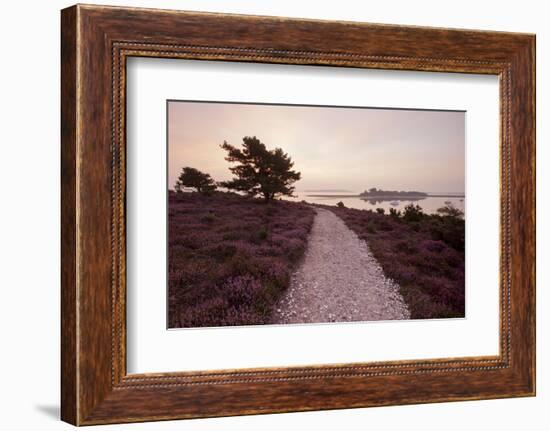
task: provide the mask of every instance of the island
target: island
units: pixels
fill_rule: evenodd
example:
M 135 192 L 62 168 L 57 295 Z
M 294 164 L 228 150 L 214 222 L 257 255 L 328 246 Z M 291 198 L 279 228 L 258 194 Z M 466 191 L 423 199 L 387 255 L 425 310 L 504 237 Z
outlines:
M 374 187 L 359 194 L 360 197 L 369 199 L 370 198 L 379 198 L 389 199 L 387 198 L 396 199 L 420 199 L 428 197 L 428 193 L 416 191 L 404 191 L 386 190 L 378 189 Z
M 374 187 L 357 194 L 349 194 L 337 193 L 325 194 L 327 193 L 319 194 L 307 194 L 308 197 L 323 198 L 359 198 L 370 201 L 374 200 L 379 202 L 391 200 L 400 200 L 415 201 L 424 199 L 428 197 L 449 198 L 465 198 L 465 193 L 429 193 L 417 191 L 403 191 L 378 189 Z

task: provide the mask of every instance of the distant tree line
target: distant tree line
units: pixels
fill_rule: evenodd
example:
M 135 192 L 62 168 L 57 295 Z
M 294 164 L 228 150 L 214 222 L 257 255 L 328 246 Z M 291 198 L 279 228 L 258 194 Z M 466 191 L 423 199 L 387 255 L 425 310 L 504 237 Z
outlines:
M 416 196 L 414 197 L 423 196 L 428 196 L 428 194 L 424 192 L 414 191 L 406 191 L 386 190 L 378 189 L 374 187 L 359 194 L 362 196 L 377 197 L 381 196 L 404 197 Z

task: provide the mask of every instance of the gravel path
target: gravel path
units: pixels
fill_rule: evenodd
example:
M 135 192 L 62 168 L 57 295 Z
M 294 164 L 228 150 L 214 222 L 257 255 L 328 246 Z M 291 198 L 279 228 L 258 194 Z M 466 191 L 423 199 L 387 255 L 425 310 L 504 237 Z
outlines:
M 308 242 L 308 247 L 301 265 L 293 275 L 290 287 L 276 307 L 272 323 L 309 323 L 409 319 L 410 314 L 399 291 L 398 285 L 384 276 L 382 269 L 369 250 L 366 242 L 362 240 L 346 226 L 344 222 L 332 212 L 324 209 L 316 208 L 317 213 Z

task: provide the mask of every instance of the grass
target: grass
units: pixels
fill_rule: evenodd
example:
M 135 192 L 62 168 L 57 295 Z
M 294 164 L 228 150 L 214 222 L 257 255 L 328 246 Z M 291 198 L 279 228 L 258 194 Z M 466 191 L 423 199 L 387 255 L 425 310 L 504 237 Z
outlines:
M 347 226 L 368 243 L 370 250 L 381 265 L 386 276 L 394 280 L 400 285 L 401 293 L 409 308 L 413 319 L 464 317 L 465 313 L 464 220 L 458 217 L 425 214 L 414 210 L 404 215 L 395 213 L 392 215 L 366 210 L 324 206 L 343 219 Z
M 244 197 L 236 194 L 216 192 L 208 196 L 195 193 L 179 193 L 169 192 L 168 219 L 169 236 L 168 263 L 169 327 L 203 327 L 263 324 L 269 322 L 273 307 L 290 284 L 290 275 L 302 257 L 307 245 L 307 237 L 313 223 L 314 213 L 312 208 L 301 203 L 277 201 L 266 204 L 261 200 Z

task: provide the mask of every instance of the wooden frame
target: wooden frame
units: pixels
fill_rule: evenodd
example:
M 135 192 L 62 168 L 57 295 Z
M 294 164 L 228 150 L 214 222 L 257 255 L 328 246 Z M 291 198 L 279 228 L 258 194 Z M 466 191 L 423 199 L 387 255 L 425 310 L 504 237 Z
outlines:
M 78 5 L 62 10 L 62 152 L 62 346 L 61 417 L 66 421 L 76 425 L 390 405 L 535 395 L 535 35 L 335 22 Z M 493 357 L 473 357 L 430 360 L 259 369 L 126 375 L 125 358 L 125 63 L 129 56 L 340 66 L 349 67 L 492 74 L 500 76 L 501 158 L 501 248 L 500 355 Z

